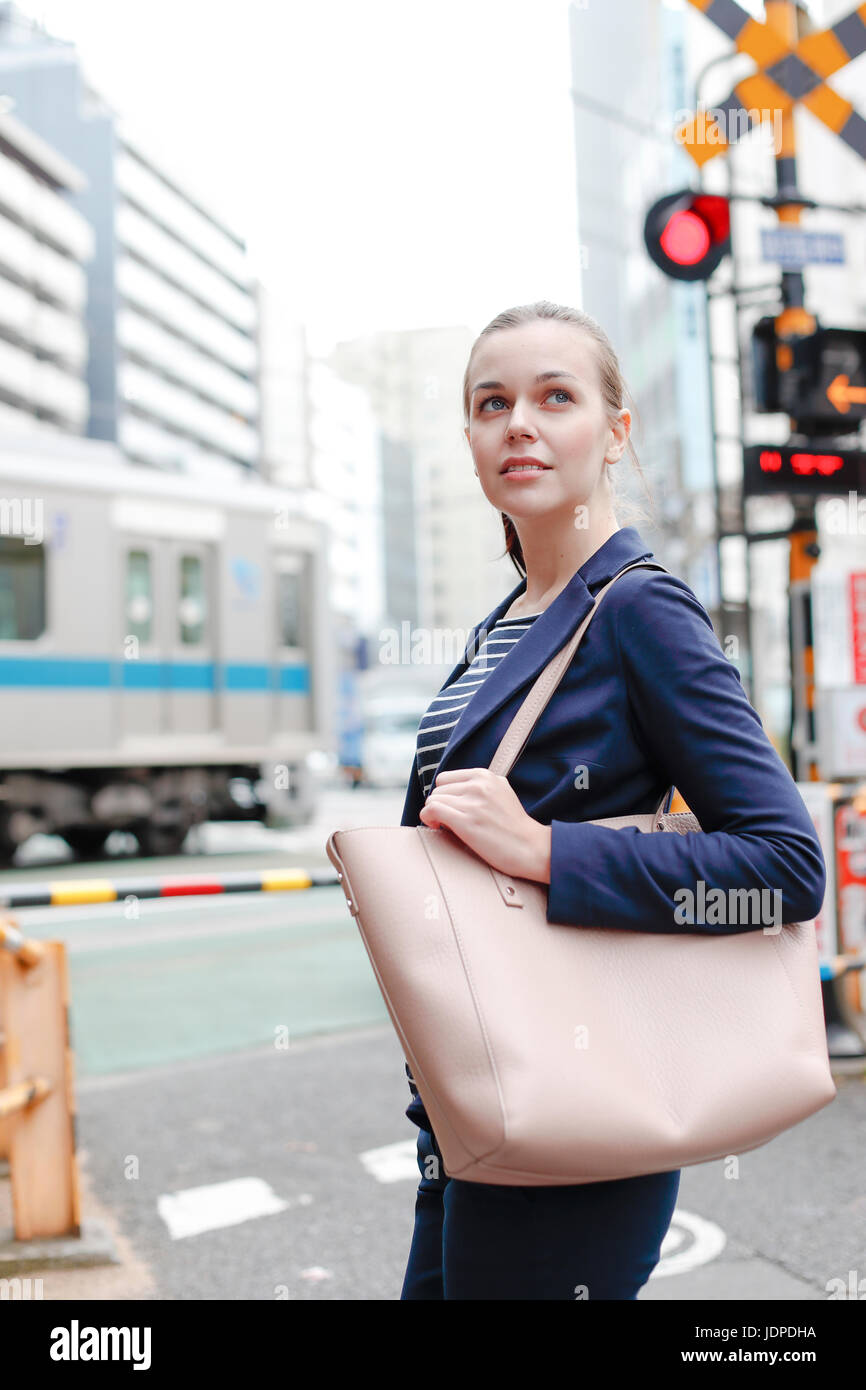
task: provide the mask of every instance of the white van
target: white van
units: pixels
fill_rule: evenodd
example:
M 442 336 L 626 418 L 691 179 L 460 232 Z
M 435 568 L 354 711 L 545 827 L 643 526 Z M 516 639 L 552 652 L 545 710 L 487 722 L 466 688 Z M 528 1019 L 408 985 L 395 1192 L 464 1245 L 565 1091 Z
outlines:
M 429 704 L 430 696 L 419 692 L 399 692 L 372 696 L 365 702 L 362 741 L 362 779 L 364 784 L 373 787 L 406 787 L 411 774 L 419 724 Z

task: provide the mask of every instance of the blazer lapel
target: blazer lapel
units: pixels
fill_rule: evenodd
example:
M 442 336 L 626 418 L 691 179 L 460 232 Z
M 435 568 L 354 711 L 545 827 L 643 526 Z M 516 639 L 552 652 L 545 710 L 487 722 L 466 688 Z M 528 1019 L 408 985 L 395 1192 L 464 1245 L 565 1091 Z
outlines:
M 628 564 L 654 556 L 634 527 L 624 527 L 613 534 L 572 578 L 552 603 L 535 620 L 508 654 L 488 675 L 472 697 L 453 729 L 438 765 L 437 774 L 453 764 L 456 753 L 471 734 L 523 687 L 533 681 L 573 634 L 593 606 L 594 590 Z M 514 588 L 471 633 L 462 660 L 455 666 L 441 689 L 453 684 L 468 667 L 486 633 L 526 588 L 524 577 Z M 417 814 L 425 799 L 419 791 L 417 770 L 408 787 L 401 824 L 418 824 Z M 496 750 L 491 748 L 487 763 Z
M 439 762 L 437 775 L 453 763 L 455 753 L 472 733 L 525 685 L 533 681 L 568 640 L 592 607 L 594 600 L 582 575 L 578 571 L 556 598 L 533 622 L 514 647 L 485 678 L 483 683 L 474 694 L 453 729 Z M 476 639 L 483 636 L 504 613 L 527 584 L 525 578 L 473 632 L 464 658 L 454 669 L 446 684 L 451 684 L 468 666 L 476 650 Z
M 470 664 L 483 638 L 482 634 L 490 629 L 497 619 L 501 617 L 518 595 L 524 592 L 526 587 L 525 576 L 481 623 L 475 626 L 470 633 L 463 656 L 449 674 L 443 683 L 441 690 L 454 683 Z M 418 812 L 424 801 L 418 785 L 418 775 L 413 763 L 413 774 L 410 778 L 405 799 L 400 825 L 418 825 Z M 454 730 L 452 730 L 452 738 L 449 742 L 449 749 L 453 740 Z

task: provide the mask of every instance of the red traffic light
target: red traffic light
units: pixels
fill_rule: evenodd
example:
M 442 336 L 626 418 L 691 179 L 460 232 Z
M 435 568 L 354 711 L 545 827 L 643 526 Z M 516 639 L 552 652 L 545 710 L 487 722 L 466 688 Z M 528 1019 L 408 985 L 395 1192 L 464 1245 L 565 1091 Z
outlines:
M 704 220 L 691 210 L 679 211 L 675 212 L 666 225 L 660 237 L 660 245 L 666 257 L 679 266 L 698 264 L 703 258 L 712 244 L 708 228 Z
M 707 279 L 730 250 L 730 206 L 726 197 L 683 190 L 658 199 L 647 212 L 644 227 L 644 241 L 650 256 L 656 265 L 672 278 L 691 281 Z

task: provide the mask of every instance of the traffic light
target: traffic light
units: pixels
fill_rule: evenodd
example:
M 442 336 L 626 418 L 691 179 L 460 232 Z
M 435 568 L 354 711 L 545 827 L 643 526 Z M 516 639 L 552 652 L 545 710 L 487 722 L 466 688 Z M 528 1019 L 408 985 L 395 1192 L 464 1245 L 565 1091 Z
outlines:
M 706 280 L 714 271 L 723 257 L 730 252 L 730 206 L 727 197 L 697 192 L 687 189 L 662 197 L 651 206 L 646 216 L 644 227 L 644 241 L 650 257 L 663 272 L 672 278 L 688 281 Z

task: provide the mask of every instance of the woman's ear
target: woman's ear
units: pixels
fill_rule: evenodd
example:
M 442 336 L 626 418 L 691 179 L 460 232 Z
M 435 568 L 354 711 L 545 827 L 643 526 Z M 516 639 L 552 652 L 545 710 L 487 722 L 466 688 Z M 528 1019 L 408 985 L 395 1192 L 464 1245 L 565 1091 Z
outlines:
M 614 457 L 606 460 L 610 463 L 615 463 L 621 458 L 627 445 L 630 433 L 631 419 L 630 412 L 624 408 L 620 413 L 619 417 L 615 424 L 610 427 L 611 443 Z

